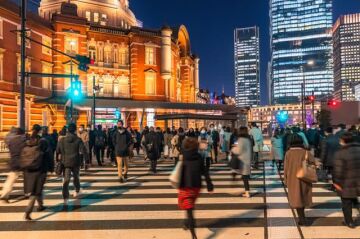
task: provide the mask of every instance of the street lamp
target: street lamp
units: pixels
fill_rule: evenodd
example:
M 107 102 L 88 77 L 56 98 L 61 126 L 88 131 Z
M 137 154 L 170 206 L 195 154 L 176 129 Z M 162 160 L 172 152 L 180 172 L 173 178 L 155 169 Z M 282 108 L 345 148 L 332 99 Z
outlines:
M 302 86 L 302 92 L 301 97 L 302 95 L 301 103 L 302 101 L 302 120 L 304 127 L 305 130 L 306 128 L 305 110 L 305 104 L 306 84 L 305 74 L 304 69 L 304 65 L 301 65 L 300 67 L 302 74 L 303 79 Z M 311 66 L 315 65 L 315 61 L 313 60 L 308 60 L 306 63 L 307 66 Z

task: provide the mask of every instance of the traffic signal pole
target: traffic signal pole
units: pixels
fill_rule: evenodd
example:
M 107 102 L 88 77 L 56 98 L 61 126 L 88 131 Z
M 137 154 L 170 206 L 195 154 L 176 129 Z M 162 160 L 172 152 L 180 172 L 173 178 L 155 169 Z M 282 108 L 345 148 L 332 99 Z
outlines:
M 97 77 L 93 76 L 93 115 L 92 113 L 93 121 L 93 128 L 95 131 L 96 127 L 96 91 L 95 87 L 96 89 L 95 82 L 96 78 Z
M 70 66 L 70 76 L 71 74 L 70 83 L 70 87 L 72 87 L 73 81 L 73 59 L 71 59 Z M 73 122 L 73 100 L 70 96 L 70 120 L 72 124 Z
M 26 58 L 26 12 L 27 8 L 26 4 L 26 0 L 22 0 L 21 3 L 21 66 L 20 87 L 20 128 L 26 131 L 25 126 L 26 128 L 25 119 L 25 94 L 26 78 L 25 74 L 26 68 L 25 70 Z
M 313 122 L 317 122 L 316 121 L 315 117 L 316 119 L 315 112 L 315 94 L 313 90 L 312 93 L 312 102 L 311 100 L 312 106 L 312 110 Z

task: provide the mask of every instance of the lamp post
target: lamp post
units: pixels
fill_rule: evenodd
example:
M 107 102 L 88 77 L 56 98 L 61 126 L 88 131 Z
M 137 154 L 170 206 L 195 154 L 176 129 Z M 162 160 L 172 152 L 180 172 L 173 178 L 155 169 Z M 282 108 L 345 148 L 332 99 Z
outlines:
M 70 76 L 71 74 L 70 83 L 70 87 L 72 86 L 73 82 L 73 60 L 71 57 L 70 66 Z M 73 122 L 73 99 L 70 99 L 71 103 L 70 108 L 70 118 L 71 120 L 69 121 Z M 70 43 L 71 50 L 71 54 L 73 53 L 72 50 L 73 52 L 73 47 L 76 43 L 72 40 Z M 72 95 L 71 97 L 73 97 Z
M 302 91 L 301 94 L 302 100 L 301 98 L 302 106 L 302 120 L 304 128 L 305 130 L 306 128 L 306 120 L 305 115 L 306 117 L 305 104 L 306 86 L 306 82 L 304 69 L 304 65 L 301 65 L 300 67 L 302 74 L 302 82 L 301 87 Z M 316 63 L 312 60 L 310 60 L 306 62 L 307 67 L 308 66 L 312 66 Z
M 25 80 L 26 82 L 25 74 L 26 68 L 25 70 L 26 58 L 26 13 L 27 9 L 26 0 L 22 0 L 21 3 L 21 68 L 20 89 L 20 128 L 24 130 L 26 126 L 25 121 Z

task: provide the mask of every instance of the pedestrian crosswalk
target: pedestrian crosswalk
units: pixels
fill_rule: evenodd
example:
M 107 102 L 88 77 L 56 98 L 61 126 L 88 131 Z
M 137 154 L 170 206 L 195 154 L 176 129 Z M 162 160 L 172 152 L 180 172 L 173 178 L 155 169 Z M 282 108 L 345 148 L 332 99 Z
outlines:
M 45 239 L 70 238 L 85 239 L 100 238 L 163 239 L 178 239 L 190 238 L 189 232 L 182 230 L 185 214 L 177 208 L 177 191 L 173 189 L 168 181 L 169 174 L 173 168 L 173 161 L 163 161 L 158 164 L 158 174 L 152 174 L 148 172 L 148 164 L 142 159 L 135 159 L 131 164 L 128 182 L 124 184 L 119 184 L 116 169 L 112 167 L 93 167 L 86 173 L 81 174 L 82 195 L 80 199 L 71 199 L 68 208 L 64 208 L 61 191 L 62 187 L 62 179 L 55 176 L 49 177 L 45 190 L 45 205 L 49 208 L 43 212 L 34 212 L 32 216 L 36 221 L 32 222 L 23 222 L 23 214 L 28 201 L 21 199 L 23 181 L 19 179 L 14 188 L 14 192 L 9 204 L 0 204 L 0 238 L 22 239 L 30 238 Z M 253 170 L 250 184 L 253 198 L 248 199 L 240 196 L 244 189 L 240 180 L 233 182 L 226 163 L 220 163 L 212 166 L 212 179 L 215 186 L 215 194 L 209 194 L 204 189 L 196 205 L 197 230 L 199 238 L 243 238 L 256 239 L 279 238 L 287 239 L 294 238 L 301 238 L 301 234 L 306 238 L 360 238 L 360 229 L 351 230 L 341 226 L 342 216 L 339 199 L 336 194 L 327 190 L 328 185 L 323 183 L 316 184 L 314 188 L 314 207 L 307 212 L 313 222 L 313 226 L 306 228 L 297 228 L 291 211 L 288 206 L 286 195 L 278 173 L 269 163 L 265 163 L 259 170 Z M 0 188 L 6 178 L 6 174 L 0 174 Z

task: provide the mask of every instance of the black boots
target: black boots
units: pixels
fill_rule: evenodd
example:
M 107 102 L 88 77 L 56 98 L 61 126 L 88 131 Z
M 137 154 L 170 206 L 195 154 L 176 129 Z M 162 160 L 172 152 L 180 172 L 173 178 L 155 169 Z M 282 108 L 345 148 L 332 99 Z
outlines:
M 296 209 L 298 216 L 298 225 L 301 226 L 309 226 L 309 224 L 306 219 L 305 214 L 305 209 L 303 208 L 298 208 Z
M 196 233 L 195 230 L 196 225 L 195 224 L 195 220 L 193 216 L 193 209 L 188 209 L 187 212 L 187 220 L 185 222 L 184 228 L 185 230 L 189 229 L 191 233 L 192 237 L 192 239 L 197 239 Z

